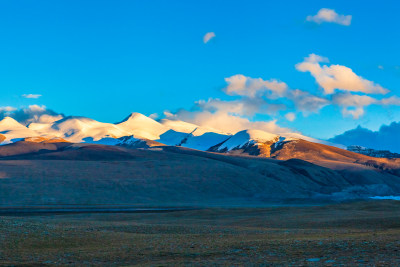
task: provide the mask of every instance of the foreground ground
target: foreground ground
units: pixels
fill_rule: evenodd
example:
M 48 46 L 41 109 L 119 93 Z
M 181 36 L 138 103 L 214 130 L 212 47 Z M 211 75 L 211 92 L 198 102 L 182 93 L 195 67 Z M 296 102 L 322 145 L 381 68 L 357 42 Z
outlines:
M 390 201 L 372 201 L 326 206 L 216 209 L 206 209 L 163 213 L 109 214 L 83 214 L 27 216 L 23 217 L 0 216 L 0 265 L 34 265 L 43 266 L 50 265 L 150 265 L 154 266 L 177 265 L 295 265 L 388 265 L 395 266 L 400 264 L 400 202 Z

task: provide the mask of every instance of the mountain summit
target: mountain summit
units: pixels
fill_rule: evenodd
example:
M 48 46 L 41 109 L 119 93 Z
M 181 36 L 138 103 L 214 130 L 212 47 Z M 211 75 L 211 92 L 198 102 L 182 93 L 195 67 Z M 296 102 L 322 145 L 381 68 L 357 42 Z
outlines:
M 4 119 L 0 121 L 0 134 L 4 135 L 3 136 L 0 140 L 3 139 L 2 144 L 11 143 L 17 141 L 18 141 L 23 138 L 30 137 L 38 136 L 39 134 L 36 132 L 29 129 L 25 126 L 21 124 L 14 119 L 10 117 L 5 117 Z
M 122 121 L 120 123 L 114 124 L 119 128 L 138 138 L 143 138 L 151 140 L 159 139 L 161 134 L 165 133 L 169 129 L 158 122 L 140 113 L 132 113 Z

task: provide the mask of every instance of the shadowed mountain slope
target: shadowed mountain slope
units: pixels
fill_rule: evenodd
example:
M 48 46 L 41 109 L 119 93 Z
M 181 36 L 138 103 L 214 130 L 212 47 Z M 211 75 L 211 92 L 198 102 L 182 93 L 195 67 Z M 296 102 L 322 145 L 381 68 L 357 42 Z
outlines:
M 394 195 L 400 193 L 400 177 L 386 171 L 354 163 L 357 168 L 337 170 L 316 165 L 300 159 L 279 160 L 270 158 L 247 156 L 238 156 L 226 154 L 206 152 L 180 147 L 156 146 L 145 149 L 130 149 L 122 147 L 88 144 L 19 142 L 0 147 L 0 192 L 0 205 L 55 204 L 124 204 L 189 206 L 194 205 L 206 206 L 213 205 L 231 206 L 242 205 L 263 205 L 269 203 L 283 203 L 288 201 L 313 202 L 362 198 L 378 195 Z

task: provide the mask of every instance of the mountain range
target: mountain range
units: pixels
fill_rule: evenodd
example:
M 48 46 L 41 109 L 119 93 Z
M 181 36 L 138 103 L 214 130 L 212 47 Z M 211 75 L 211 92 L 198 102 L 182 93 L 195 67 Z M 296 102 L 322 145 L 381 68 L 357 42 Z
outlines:
M 210 128 L 203 127 L 190 123 L 182 121 L 163 119 L 159 121 L 154 120 L 140 113 L 132 113 L 122 121 L 117 123 L 105 123 L 84 117 L 71 116 L 63 118 L 59 120 L 39 123 L 35 122 L 24 125 L 9 117 L 5 117 L 0 123 L 1 144 L 6 144 L 13 143 L 28 138 L 38 137 L 50 139 L 57 138 L 61 138 L 69 142 L 78 143 L 89 143 L 109 145 L 116 145 L 134 147 L 137 145 L 141 146 L 146 143 L 151 144 L 174 146 L 180 146 L 203 151 L 226 152 L 230 152 L 234 150 L 243 149 L 248 152 L 250 147 L 263 147 L 263 153 L 269 154 L 265 151 L 266 143 L 277 146 L 279 143 L 297 140 L 306 140 L 311 142 L 331 145 L 343 148 L 346 148 L 343 146 L 312 138 L 296 133 L 283 133 L 278 135 L 258 130 L 249 129 L 235 133 L 226 133 Z M 249 154 L 257 153 L 254 151 Z
M 104 123 L 83 117 L 67 117 L 53 121 L 24 125 L 9 117 L 4 118 L 0 123 L 0 189 L 3 193 L 0 197 L 0 204 L 7 205 L 56 203 L 60 204 L 135 203 L 147 205 L 240 205 L 247 203 L 283 202 L 294 199 L 303 201 L 344 200 L 390 195 L 400 195 L 400 158 L 379 158 L 346 150 L 343 146 L 293 133 L 275 134 L 253 129 L 245 130 L 235 133 L 227 133 L 185 122 L 165 119 L 157 121 L 138 113 L 133 113 L 119 123 Z

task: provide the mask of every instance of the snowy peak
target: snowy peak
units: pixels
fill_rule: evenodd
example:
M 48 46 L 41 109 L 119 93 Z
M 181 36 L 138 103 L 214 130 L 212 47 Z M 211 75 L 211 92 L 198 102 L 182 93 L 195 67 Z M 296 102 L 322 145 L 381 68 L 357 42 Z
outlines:
M 115 124 L 120 124 L 124 122 L 131 121 L 139 120 L 143 120 L 152 119 L 140 113 L 136 112 L 132 112 L 131 114 L 121 121 L 121 122 Z
M 26 127 L 18 122 L 14 119 L 10 117 L 5 117 L 4 119 L 0 121 L 0 131 L 4 131 L 20 129 L 27 129 Z
M 48 133 L 64 138 L 69 141 L 74 142 L 96 142 L 102 139 L 107 138 L 118 138 L 124 136 L 129 135 L 129 133 L 119 128 L 115 125 L 110 123 L 103 123 L 89 118 L 81 117 L 67 117 L 52 124 L 51 129 L 55 131 Z
M 138 113 L 133 113 L 127 117 L 121 122 L 116 124 L 116 126 L 129 133 L 137 138 L 143 138 L 151 140 L 156 140 L 160 138 L 160 135 L 164 133 L 169 130 L 169 128 L 150 118 L 142 114 Z
M 245 130 L 237 133 L 230 138 L 219 146 L 214 148 L 217 151 L 228 151 L 240 149 L 261 143 L 271 142 L 275 142 L 279 141 L 280 137 L 278 135 L 266 132 L 259 130 Z
M 1 142 L 2 144 L 6 143 L 10 143 L 21 139 L 22 138 L 29 137 L 33 137 L 38 135 L 37 133 L 29 129 L 15 120 L 15 119 L 9 117 L 5 117 L 4 119 L 0 121 L 0 133 L 3 137 Z
M 83 117 L 78 117 L 68 116 L 70 117 L 66 117 L 52 124 L 52 128 L 56 130 L 63 130 L 67 128 L 70 129 L 83 129 L 88 124 L 86 123 L 91 123 L 94 121 L 93 120 Z

